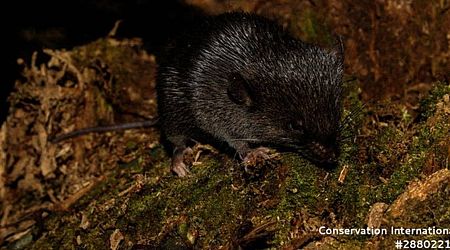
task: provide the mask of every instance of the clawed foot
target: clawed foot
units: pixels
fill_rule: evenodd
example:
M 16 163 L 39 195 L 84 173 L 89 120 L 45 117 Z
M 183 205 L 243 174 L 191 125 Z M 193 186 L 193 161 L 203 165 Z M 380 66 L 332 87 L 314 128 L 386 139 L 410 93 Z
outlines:
M 176 148 L 174 151 L 172 159 L 171 170 L 175 173 L 180 177 L 184 177 L 188 175 L 190 172 L 188 167 L 185 163 L 186 158 L 193 155 L 193 150 L 188 147 L 182 150 Z
M 180 177 L 184 177 L 190 174 L 190 171 L 187 163 L 192 162 L 193 154 L 193 150 L 188 147 L 183 149 L 179 148 L 175 149 L 173 154 L 171 166 L 171 170 Z M 245 171 L 249 172 L 248 167 L 255 166 L 263 163 L 272 157 L 268 154 L 272 151 L 269 148 L 259 147 L 247 153 L 243 159 L 243 163 L 245 167 Z
M 271 149 L 263 147 L 259 147 L 251 151 L 244 157 L 243 162 L 243 163 L 247 169 L 247 166 L 253 166 L 259 164 L 257 163 L 261 163 L 270 158 L 269 154 Z
M 178 162 L 176 163 L 172 163 L 171 170 L 175 173 L 180 177 L 184 177 L 188 175 L 190 173 L 189 169 L 184 162 Z

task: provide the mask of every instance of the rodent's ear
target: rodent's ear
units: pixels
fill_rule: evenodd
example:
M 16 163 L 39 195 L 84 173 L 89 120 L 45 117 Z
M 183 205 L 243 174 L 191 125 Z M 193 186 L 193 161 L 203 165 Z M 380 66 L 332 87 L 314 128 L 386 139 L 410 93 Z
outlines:
M 238 73 L 233 73 L 229 78 L 229 84 L 227 89 L 227 93 L 230 100 L 237 104 L 246 106 L 247 107 L 251 107 L 253 103 L 251 90 L 247 80 L 246 80 L 242 74 Z
M 345 49 L 343 39 L 341 35 L 335 35 L 335 40 L 334 44 L 333 49 L 335 52 L 339 60 L 342 62 L 344 61 Z

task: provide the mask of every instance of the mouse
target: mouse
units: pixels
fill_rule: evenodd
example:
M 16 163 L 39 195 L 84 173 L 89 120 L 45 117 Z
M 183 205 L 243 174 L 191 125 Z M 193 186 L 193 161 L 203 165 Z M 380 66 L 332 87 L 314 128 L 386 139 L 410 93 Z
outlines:
M 344 47 L 340 38 L 330 50 L 296 38 L 274 21 L 256 14 L 240 12 L 232 12 L 213 16 L 208 16 L 180 34 L 167 48 L 165 55 L 158 62 L 157 86 L 158 118 L 141 122 L 90 128 L 55 137 L 55 142 L 87 133 L 154 126 L 156 122 L 160 128 L 162 140 L 172 154 L 171 170 L 182 178 L 191 172 L 184 160 L 186 155 L 192 153 L 189 142 L 205 142 L 209 144 L 231 148 L 245 164 L 256 157 L 266 158 L 271 149 L 277 149 L 294 151 L 320 167 L 336 167 L 340 151 L 339 140 L 340 136 L 343 92 L 342 79 L 343 75 Z
M 270 148 L 288 149 L 297 152 L 319 166 L 330 167 L 336 166 L 340 151 L 339 142 L 343 92 L 342 79 L 343 75 L 344 47 L 340 39 L 332 49 L 325 49 L 295 38 L 274 21 L 255 14 L 240 12 L 235 12 L 208 17 L 186 32 L 181 34 L 159 65 L 157 81 L 158 110 L 162 134 L 164 138 L 173 149 L 172 170 L 180 176 L 186 176 L 190 170 L 183 161 L 185 155 L 192 150 L 186 146 L 189 140 L 205 141 L 231 147 L 245 163 L 256 157 L 266 157 Z

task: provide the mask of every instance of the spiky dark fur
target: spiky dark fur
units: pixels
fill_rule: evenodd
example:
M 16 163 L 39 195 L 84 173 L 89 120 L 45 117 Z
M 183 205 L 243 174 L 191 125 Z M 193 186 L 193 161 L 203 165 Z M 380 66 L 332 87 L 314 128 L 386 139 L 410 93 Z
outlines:
M 253 146 L 264 145 L 294 149 L 318 164 L 334 163 L 339 153 L 338 139 L 341 115 L 343 59 L 338 49 L 329 51 L 293 38 L 279 26 L 270 20 L 253 14 L 230 13 L 211 17 L 183 35 L 177 40 L 166 61 L 160 64 L 157 88 L 160 122 L 163 135 L 176 148 L 184 148 L 188 139 L 227 144 L 236 150 L 241 156 L 245 156 Z

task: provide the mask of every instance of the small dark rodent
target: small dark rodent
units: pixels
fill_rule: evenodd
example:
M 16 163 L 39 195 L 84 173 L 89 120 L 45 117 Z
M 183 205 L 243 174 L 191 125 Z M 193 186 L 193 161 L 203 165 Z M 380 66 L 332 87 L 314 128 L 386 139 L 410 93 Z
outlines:
M 191 150 L 187 146 L 188 140 L 205 141 L 219 146 L 225 144 L 234 149 L 244 161 L 252 157 L 267 154 L 265 146 L 293 150 L 301 154 L 318 165 L 325 166 L 336 165 L 339 149 L 340 124 L 342 109 L 342 100 L 343 48 L 341 43 L 335 49 L 327 50 L 295 39 L 273 21 L 253 14 L 241 13 L 228 13 L 207 18 L 180 36 L 160 63 L 157 82 L 159 123 L 164 140 L 173 148 L 172 170 L 180 176 L 186 175 L 189 171 L 183 160 L 184 154 Z
M 294 38 L 273 21 L 253 14 L 239 13 L 229 13 L 209 18 L 180 36 L 164 61 L 160 64 L 157 83 L 158 105 L 162 133 L 174 148 L 172 168 L 178 175 L 184 176 L 188 170 L 182 161 L 188 139 L 213 141 L 226 144 L 236 150 L 244 161 L 252 154 L 265 154 L 265 150 L 251 150 L 256 147 L 265 146 L 295 150 L 318 165 L 329 166 L 335 165 L 339 154 L 339 138 L 342 102 L 343 47 L 341 41 L 335 49 L 329 51 L 301 41 Z

